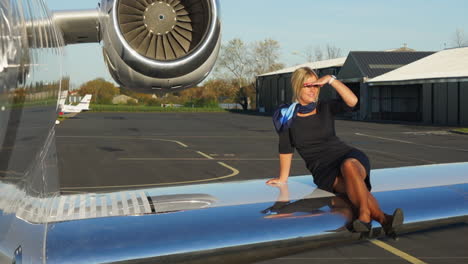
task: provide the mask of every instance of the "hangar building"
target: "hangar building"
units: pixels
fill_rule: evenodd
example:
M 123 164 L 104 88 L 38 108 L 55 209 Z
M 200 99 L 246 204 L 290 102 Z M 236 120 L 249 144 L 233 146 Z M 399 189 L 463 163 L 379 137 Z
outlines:
M 368 112 L 364 116 L 370 116 L 370 120 L 401 120 L 421 122 L 427 124 L 458 126 L 468 126 L 468 47 L 460 48 L 444 50 L 395 70 L 371 79 L 367 81 L 370 96 Z
M 368 115 L 369 111 L 369 106 L 372 95 L 369 90 L 368 80 L 394 70 L 430 55 L 435 52 L 422 52 L 400 51 L 391 52 L 379 51 L 354 51 L 349 53 L 345 63 L 337 76 L 339 80 L 346 84 L 359 98 L 358 109 L 357 113 L 353 117 L 353 119 L 364 120 L 370 120 L 374 117 Z

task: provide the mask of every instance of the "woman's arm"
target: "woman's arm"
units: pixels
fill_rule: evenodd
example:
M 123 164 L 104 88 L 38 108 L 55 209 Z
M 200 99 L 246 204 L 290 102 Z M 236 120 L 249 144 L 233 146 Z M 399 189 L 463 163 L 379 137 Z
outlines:
M 338 80 L 333 78 L 332 77 L 331 75 L 327 75 L 322 77 L 316 81 L 310 84 L 311 85 L 317 85 L 321 87 L 322 87 L 326 84 L 330 84 L 337 92 L 341 97 L 346 104 L 350 107 L 352 107 L 356 106 L 358 102 L 358 98 L 356 96 L 351 90 L 350 88 L 345 85 L 345 84 Z
M 287 182 L 289 175 L 292 161 L 293 153 L 290 153 L 286 154 L 279 154 L 280 166 L 280 170 L 279 177 L 274 179 L 271 179 L 266 182 L 268 184 L 283 184 Z
M 357 105 L 358 101 L 358 99 L 354 93 L 352 92 L 350 88 L 340 81 L 336 79 L 335 78 L 330 85 L 336 90 L 343 100 L 349 107 L 353 107 Z M 329 75 L 325 77 L 329 77 L 329 81 L 333 78 Z

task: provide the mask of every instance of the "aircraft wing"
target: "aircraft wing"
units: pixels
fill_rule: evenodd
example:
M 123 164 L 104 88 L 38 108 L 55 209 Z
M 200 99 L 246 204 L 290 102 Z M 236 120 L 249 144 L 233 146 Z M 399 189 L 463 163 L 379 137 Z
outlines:
M 31 198 L 24 203 L 17 203 L 16 219 L 21 225 L 46 226 L 45 256 L 50 263 L 217 263 L 246 263 L 275 258 L 305 251 L 318 247 L 330 246 L 359 240 L 359 235 L 348 231 L 345 227 L 350 220 L 341 210 L 335 210 L 336 195 L 316 189 L 310 176 L 291 177 L 288 186 L 291 203 L 301 202 L 301 209 L 283 214 L 274 212 L 271 208 L 277 205 L 280 189 L 266 185 L 263 180 L 158 188 L 102 194 L 84 194 L 55 197 L 38 201 Z M 374 194 L 384 211 L 390 213 L 396 208 L 403 208 L 405 215 L 405 223 L 399 232 L 406 233 L 467 221 L 468 209 L 466 205 L 466 194 L 468 190 L 468 181 L 466 174 L 468 163 L 437 165 L 373 170 Z M 3 204 L 13 204 L 6 200 L 19 197 L 1 189 Z M 383 234 L 378 226 L 373 232 L 378 236 Z M 447 175 L 441 182 L 440 173 Z

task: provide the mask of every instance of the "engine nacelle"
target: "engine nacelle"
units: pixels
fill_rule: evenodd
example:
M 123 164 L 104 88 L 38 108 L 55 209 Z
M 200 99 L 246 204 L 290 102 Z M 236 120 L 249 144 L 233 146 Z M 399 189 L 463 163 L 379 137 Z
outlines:
M 101 28 L 100 29 L 103 46 L 104 59 L 113 78 L 123 86 L 141 92 L 150 93 L 176 91 L 194 86 L 203 80 L 213 68 L 219 51 L 221 40 L 221 29 L 219 4 L 217 0 L 108 0 L 101 3 L 99 19 Z

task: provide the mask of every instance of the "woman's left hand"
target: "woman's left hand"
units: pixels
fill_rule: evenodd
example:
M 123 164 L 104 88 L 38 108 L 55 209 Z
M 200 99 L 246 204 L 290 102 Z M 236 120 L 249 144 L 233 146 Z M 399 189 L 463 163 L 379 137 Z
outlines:
M 266 182 L 267 185 L 273 186 L 277 187 L 282 186 L 287 184 L 287 181 L 282 180 L 279 178 L 273 178 L 275 179 L 271 179 Z
M 327 75 L 320 78 L 314 82 L 309 83 L 305 83 L 304 86 L 317 86 L 322 87 L 330 82 L 331 78 L 332 78 L 331 75 Z

